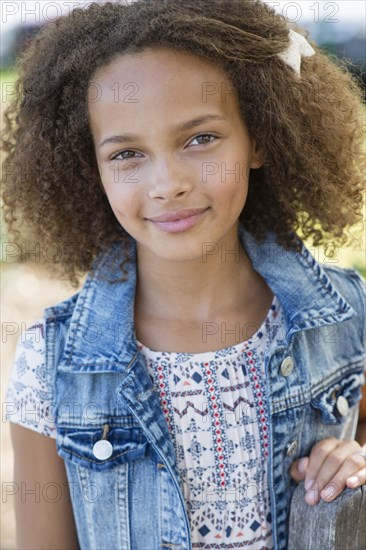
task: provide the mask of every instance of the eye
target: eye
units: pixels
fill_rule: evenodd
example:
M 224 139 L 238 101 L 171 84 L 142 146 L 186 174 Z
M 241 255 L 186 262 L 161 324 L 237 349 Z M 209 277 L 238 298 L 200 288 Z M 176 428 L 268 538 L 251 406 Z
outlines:
M 136 154 L 136 152 L 132 150 L 124 150 L 117 153 L 112 157 L 111 156 L 111 160 L 128 160 L 136 158 L 137 157 L 131 156 Z M 191 143 L 195 140 L 199 140 L 202 138 L 213 138 L 213 139 L 202 143 L 198 143 L 198 145 L 205 146 L 209 145 L 211 143 L 217 139 L 219 139 L 215 135 L 208 133 L 202 133 L 197 135 L 192 139 L 190 143 Z M 128 156 L 124 156 L 125 154 L 129 154 Z
M 127 160 L 135 158 L 136 157 L 130 156 L 124 156 L 123 157 L 124 153 L 129 153 L 136 154 L 136 152 L 132 150 L 124 150 L 119 152 L 112 157 L 111 156 L 111 160 L 117 160 L 115 159 L 122 160 Z
M 208 145 L 218 138 L 217 137 L 217 136 L 207 133 L 201 133 L 194 137 L 190 143 L 192 143 L 192 141 L 202 138 L 213 138 L 213 140 L 204 142 L 203 143 L 199 143 L 199 145 L 203 145 L 204 146 Z

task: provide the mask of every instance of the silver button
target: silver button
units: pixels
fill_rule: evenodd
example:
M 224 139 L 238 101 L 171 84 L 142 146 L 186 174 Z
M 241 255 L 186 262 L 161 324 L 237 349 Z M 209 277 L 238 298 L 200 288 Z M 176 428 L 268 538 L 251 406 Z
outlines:
M 293 441 L 288 447 L 287 452 L 287 456 L 292 456 L 296 451 L 298 445 L 297 441 Z
M 105 439 L 101 439 L 94 444 L 93 449 L 93 453 L 96 458 L 100 460 L 105 460 L 109 458 L 113 453 L 113 447 L 111 443 L 107 440 Z
M 343 416 L 347 415 L 349 410 L 349 405 L 347 399 L 343 396 L 338 396 L 336 404 L 338 412 Z
M 282 361 L 282 362 L 280 370 L 281 370 L 281 374 L 286 377 L 290 375 L 292 372 L 294 367 L 294 363 L 292 358 L 289 356 Z

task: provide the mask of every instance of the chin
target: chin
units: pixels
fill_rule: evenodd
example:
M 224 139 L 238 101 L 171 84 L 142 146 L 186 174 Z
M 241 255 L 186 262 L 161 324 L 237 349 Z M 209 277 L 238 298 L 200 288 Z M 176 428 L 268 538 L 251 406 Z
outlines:
M 202 259 L 202 248 L 201 243 L 194 243 L 192 247 L 186 244 L 182 244 L 177 241 L 170 245 L 164 244 L 164 245 L 155 247 L 150 245 L 150 247 L 140 242 L 138 248 L 147 250 L 149 256 L 153 256 L 157 259 L 165 261 L 179 262 L 186 261 L 196 261 Z

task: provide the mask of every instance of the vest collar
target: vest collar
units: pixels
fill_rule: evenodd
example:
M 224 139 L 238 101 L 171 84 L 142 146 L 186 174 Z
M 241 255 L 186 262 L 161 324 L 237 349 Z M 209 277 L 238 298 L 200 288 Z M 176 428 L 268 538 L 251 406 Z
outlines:
M 121 274 L 120 265 L 122 258 L 122 243 L 115 243 L 97 256 L 83 286 L 77 297 L 60 366 L 62 368 L 84 371 L 123 371 L 135 358 L 138 351 L 134 328 L 134 300 L 136 284 L 136 245 L 132 237 L 129 241 L 129 254 L 133 261 L 126 263 L 127 277 L 126 282 L 117 282 Z M 262 243 L 257 243 L 252 235 L 239 224 L 239 237 L 255 269 L 264 279 L 282 304 L 286 325 L 284 344 L 289 345 L 295 332 L 309 328 L 313 328 L 349 319 L 355 314 L 354 310 L 334 286 L 321 264 L 318 263 L 299 238 L 297 250 L 287 251 L 276 243 L 275 234 L 270 231 Z

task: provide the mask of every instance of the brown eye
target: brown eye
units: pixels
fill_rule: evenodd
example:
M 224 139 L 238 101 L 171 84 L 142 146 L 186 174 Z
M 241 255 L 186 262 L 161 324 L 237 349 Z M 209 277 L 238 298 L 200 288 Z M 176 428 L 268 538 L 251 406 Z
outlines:
M 207 145 L 211 143 L 218 138 L 215 136 L 211 134 L 201 133 L 203 134 L 199 134 L 192 139 L 190 143 L 195 140 L 199 140 L 202 138 L 215 138 L 212 140 L 207 140 L 201 143 L 198 144 L 203 146 Z
M 128 155 L 130 156 L 122 156 L 126 153 L 129 153 L 136 154 L 136 152 L 132 150 L 124 150 L 120 152 L 113 156 L 111 160 L 128 160 L 135 157 Z M 121 157 L 120 159 L 118 158 Z

